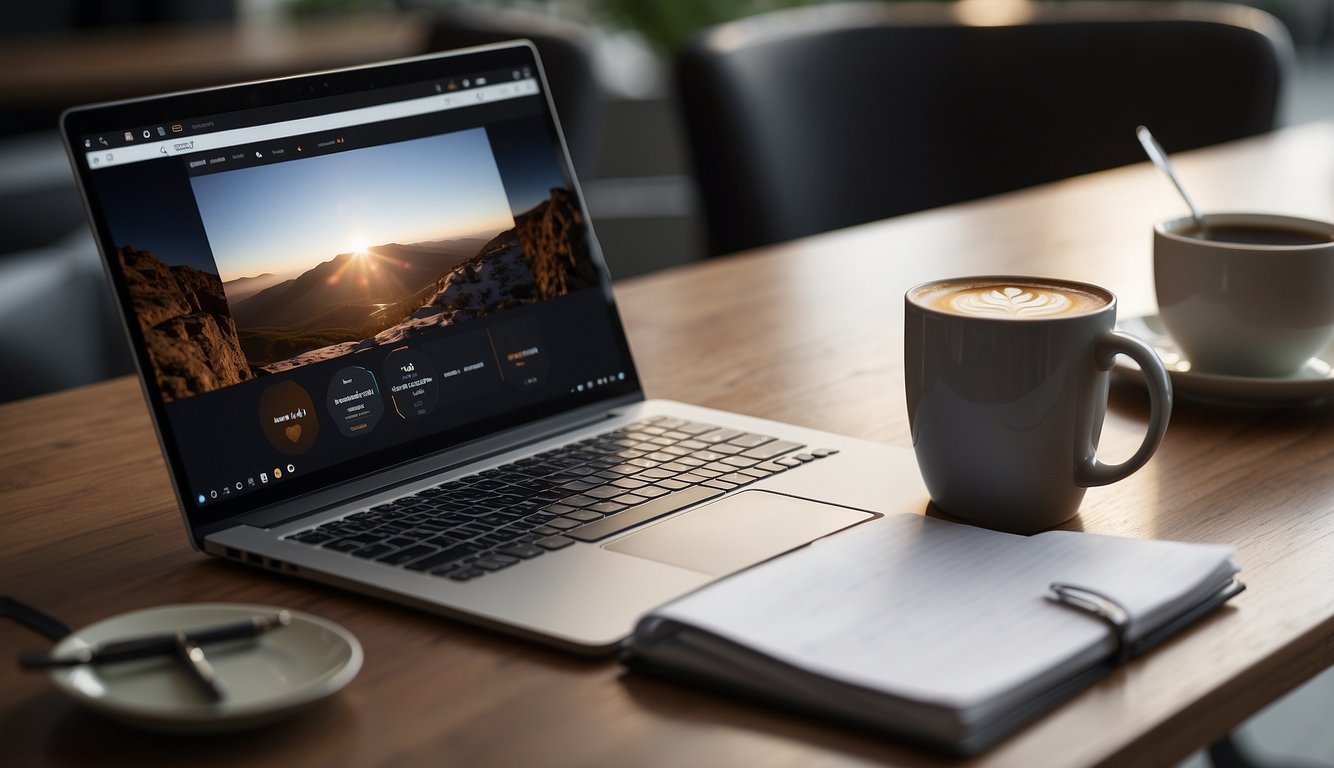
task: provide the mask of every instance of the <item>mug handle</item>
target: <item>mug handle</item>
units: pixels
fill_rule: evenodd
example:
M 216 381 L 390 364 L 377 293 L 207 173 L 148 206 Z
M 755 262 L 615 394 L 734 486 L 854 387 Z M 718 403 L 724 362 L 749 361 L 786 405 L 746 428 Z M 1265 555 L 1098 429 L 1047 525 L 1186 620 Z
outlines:
M 1079 468 L 1076 479 L 1082 487 L 1102 486 L 1124 479 L 1139 469 L 1151 458 L 1163 439 L 1169 422 L 1172 405 L 1172 390 L 1170 380 L 1161 359 L 1146 343 L 1137 338 L 1115 330 L 1101 337 L 1094 348 L 1095 360 L 1100 370 L 1111 371 L 1117 354 L 1124 354 L 1139 364 L 1150 396 L 1150 411 L 1147 433 L 1139 449 L 1125 462 L 1108 466 L 1092 455 Z

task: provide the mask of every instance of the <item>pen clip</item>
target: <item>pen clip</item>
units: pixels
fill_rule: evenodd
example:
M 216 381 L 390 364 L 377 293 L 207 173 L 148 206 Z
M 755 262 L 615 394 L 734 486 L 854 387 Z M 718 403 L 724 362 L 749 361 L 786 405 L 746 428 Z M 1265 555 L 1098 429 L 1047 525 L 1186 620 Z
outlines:
M 1116 644 L 1115 663 L 1119 666 L 1131 657 L 1131 647 L 1127 640 L 1127 634 L 1130 622 L 1130 615 L 1116 600 L 1094 589 L 1054 581 L 1049 587 L 1054 596 L 1048 595 L 1050 600 L 1098 617 L 1112 627 Z

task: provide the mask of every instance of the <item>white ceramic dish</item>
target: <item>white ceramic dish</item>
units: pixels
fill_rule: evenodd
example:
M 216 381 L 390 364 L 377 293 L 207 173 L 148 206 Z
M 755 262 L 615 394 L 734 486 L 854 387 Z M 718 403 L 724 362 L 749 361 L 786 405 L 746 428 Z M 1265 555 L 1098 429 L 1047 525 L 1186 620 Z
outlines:
M 1163 361 L 1172 381 L 1174 392 L 1186 398 L 1246 405 L 1289 405 L 1334 396 L 1334 342 L 1326 347 L 1318 356 L 1311 358 L 1299 372 L 1290 376 L 1265 378 L 1215 374 L 1194 370 L 1156 315 L 1126 319 L 1118 322 L 1117 328 L 1141 339 L 1152 346 Z M 1116 358 L 1115 371 L 1137 381 L 1143 381 L 1138 366 L 1123 356 Z
M 335 693 L 355 677 L 363 661 L 362 647 L 352 634 L 337 624 L 303 613 L 291 612 L 291 625 L 249 639 L 210 644 L 204 649 L 226 694 L 221 702 L 210 702 L 175 657 L 167 656 L 101 665 L 89 665 L 51 670 L 51 678 L 60 690 L 90 708 L 131 725 L 152 730 L 182 732 L 213 732 L 246 729 L 284 718 Z M 119 615 L 80 629 L 63 639 L 52 651 L 57 657 L 94 643 L 143 635 L 205 628 L 282 610 L 272 606 L 213 603 L 161 606 Z

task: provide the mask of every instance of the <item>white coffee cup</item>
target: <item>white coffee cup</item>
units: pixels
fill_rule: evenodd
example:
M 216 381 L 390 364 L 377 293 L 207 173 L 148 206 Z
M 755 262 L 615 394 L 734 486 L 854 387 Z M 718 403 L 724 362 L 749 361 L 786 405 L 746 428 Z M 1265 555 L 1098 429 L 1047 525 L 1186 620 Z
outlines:
M 1154 273 L 1160 318 L 1195 371 L 1248 377 L 1280 377 L 1296 373 L 1334 337 L 1334 223 L 1272 214 L 1221 213 L 1204 216 L 1208 239 L 1201 237 L 1195 221 L 1188 217 L 1156 224 L 1154 234 Z

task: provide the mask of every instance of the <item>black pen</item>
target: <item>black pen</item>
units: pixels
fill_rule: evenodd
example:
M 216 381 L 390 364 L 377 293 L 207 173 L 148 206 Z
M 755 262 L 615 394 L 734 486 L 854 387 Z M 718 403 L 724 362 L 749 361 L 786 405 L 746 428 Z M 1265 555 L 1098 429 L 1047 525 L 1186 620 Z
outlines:
M 59 657 L 44 653 L 26 653 L 20 659 L 20 666 L 30 670 L 116 662 L 179 653 L 178 634 L 196 646 L 224 641 L 252 637 L 290 624 L 291 618 L 289 611 L 283 610 L 277 613 L 183 633 L 166 633 L 97 644 L 73 651 L 70 655 Z

